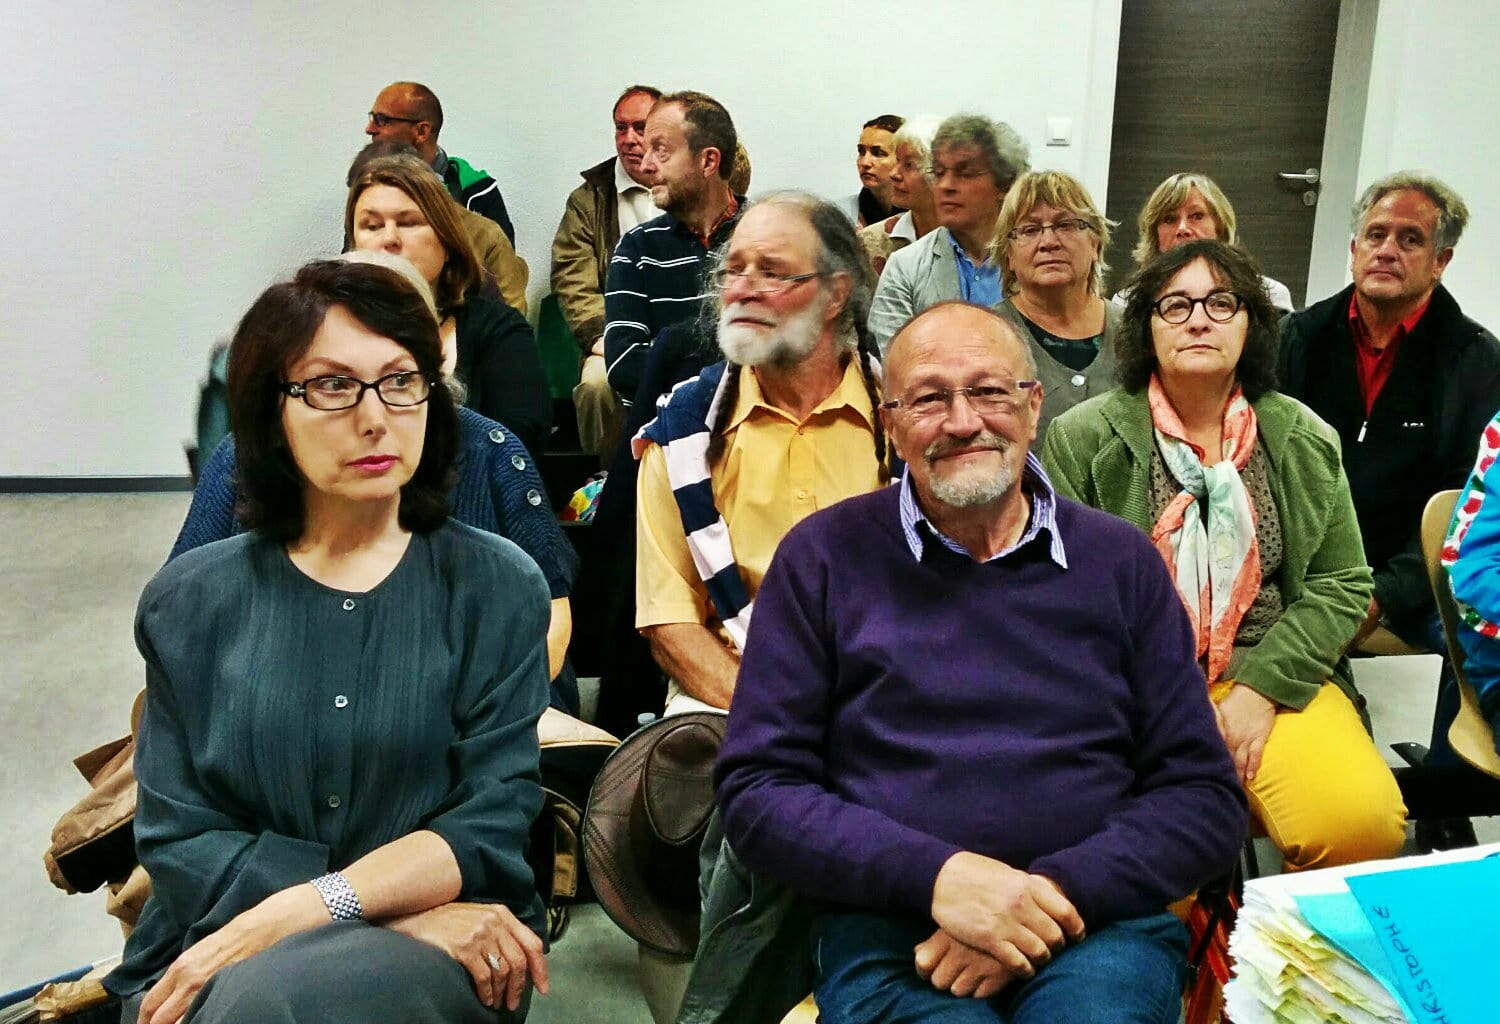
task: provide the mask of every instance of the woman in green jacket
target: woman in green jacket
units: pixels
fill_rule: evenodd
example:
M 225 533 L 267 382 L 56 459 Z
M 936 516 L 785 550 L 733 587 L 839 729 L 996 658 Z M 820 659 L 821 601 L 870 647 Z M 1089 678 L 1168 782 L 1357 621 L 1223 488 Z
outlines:
M 1212 239 L 1175 247 L 1142 267 L 1134 280 L 1117 351 L 1122 389 L 1090 400 L 1056 419 L 1045 437 L 1044 460 L 1059 493 L 1121 516 L 1149 532 L 1172 572 L 1195 631 L 1210 695 L 1254 812 L 1293 870 L 1394 856 L 1404 843 L 1406 812 L 1393 777 L 1366 730 L 1344 652 L 1367 608 L 1372 585 L 1335 433 L 1303 405 L 1273 391 L 1278 322 L 1253 259 L 1242 250 Z

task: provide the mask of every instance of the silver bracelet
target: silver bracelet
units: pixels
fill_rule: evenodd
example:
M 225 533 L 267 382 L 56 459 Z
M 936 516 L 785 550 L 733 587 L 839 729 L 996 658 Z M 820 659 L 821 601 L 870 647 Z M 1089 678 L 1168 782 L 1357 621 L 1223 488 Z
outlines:
M 334 871 L 312 879 L 311 883 L 316 889 L 325 903 L 333 921 L 360 920 L 363 916 L 363 910 L 356 892 L 341 872 Z

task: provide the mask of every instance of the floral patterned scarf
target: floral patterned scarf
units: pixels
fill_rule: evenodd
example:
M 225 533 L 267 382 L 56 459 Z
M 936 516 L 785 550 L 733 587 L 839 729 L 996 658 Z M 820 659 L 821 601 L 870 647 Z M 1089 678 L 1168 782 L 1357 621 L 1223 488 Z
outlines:
M 1155 374 L 1148 385 L 1148 399 L 1156 442 L 1171 476 L 1182 486 L 1152 528 L 1152 539 L 1167 564 L 1191 620 L 1200 659 L 1207 655 L 1207 679 L 1210 685 L 1219 681 L 1227 668 L 1240 621 L 1257 596 L 1261 583 L 1260 561 L 1253 506 L 1240 474 L 1252 455 L 1258 435 L 1255 413 L 1237 385 L 1229 398 L 1223 421 L 1222 460 L 1206 468 L 1203 463 L 1204 452 L 1187 440 L 1187 433 Z

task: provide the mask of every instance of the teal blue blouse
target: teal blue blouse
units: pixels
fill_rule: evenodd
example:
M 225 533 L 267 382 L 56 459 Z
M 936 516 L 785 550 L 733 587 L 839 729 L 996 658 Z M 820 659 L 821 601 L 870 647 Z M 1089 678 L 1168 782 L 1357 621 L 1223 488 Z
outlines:
M 548 701 L 546 636 L 549 589 L 534 561 L 508 540 L 451 521 L 428 535 L 416 534 L 392 574 L 368 593 L 346 593 L 322 586 L 295 568 L 282 545 L 253 532 L 198 548 L 168 563 L 146 587 L 137 611 L 136 638 L 146 663 L 147 695 L 135 760 L 139 796 L 135 827 L 138 855 L 152 878 L 153 892 L 106 988 L 125 996 L 148 987 L 182 951 L 275 891 L 344 867 L 368 852 L 416 830 L 432 830 L 450 844 L 462 872 L 461 900 L 503 903 L 540 934 L 543 912 L 524 856 L 529 828 L 542 803 L 536 724 Z

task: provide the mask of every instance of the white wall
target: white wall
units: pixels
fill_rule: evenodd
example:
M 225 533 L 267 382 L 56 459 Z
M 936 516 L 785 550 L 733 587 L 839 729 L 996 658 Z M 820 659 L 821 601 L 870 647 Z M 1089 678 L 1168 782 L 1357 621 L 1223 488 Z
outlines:
M 1500 330 L 1500 292 L 1494 285 L 1500 266 L 1500 157 L 1500 78 L 1495 75 L 1494 54 L 1500 35 L 1500 5 L 1487 0 L 1349 0 L 1361 18 L 1374 20 L 1363 111 L 1343 109 L 1342 117 L 1363 117 L 1354 163 L 1358 190 L 1385 173 L 1406 168 L 1422 168 L 1444 180 L 1463 196 L 1470 209 L 1470 224 L 1443 279 L 1467 314 L 1494 330 Z M 1348 283 L 1348 210 L 1357 190 L 1336 204 L 1327 192 L 1319 216 L 1310 298 L 1321 298 Z M 1335 95 L 1330 114 L 1339 109 L 1340 97 Z
M 754 191 L 798 185 L 840 196 L 856 190 L 852 151 L 860 122 L 875 114 L 978 110 L 1009 121 L 1033 142 L 1033 162 L 1078 172 L 1104 203 L 1121 0 L 942 0 L 841 4 L 778 0 L 731 6 L 669 0 L 633 7 L 603 0 L 555 4 L 442 0 L 421 6 L 372 2 L 196 4 L 143 0 L 132 3 L 11 1 L 0 51 L 0 94 L 5 96 L 11 155 L 0 169 L 6 271 L 0 279 L 0 340 L 12 397 L 0 405 L 0 476 L 178 475 L 207 351 L 263 287 L 307 258 L 334 251 L 341 233 L 342 175 L 363 139 L 364 114 L 379 87 L 398 77 L 426 81 L 445 102 L 444 148 L 489 170 L 502 184 L 537 295 L 545 290 L 550 239 L 577 171 L 610 154 L 609 104 L 629 81 L 708 91 L 729 107 L 754 162 Z M 1074 119 L 1073 146 L 1049 149 L 1041 144 L 1048 115 Z M 632 20 L 645 43 L 629 51 L 617 43 L 617 25 Z

